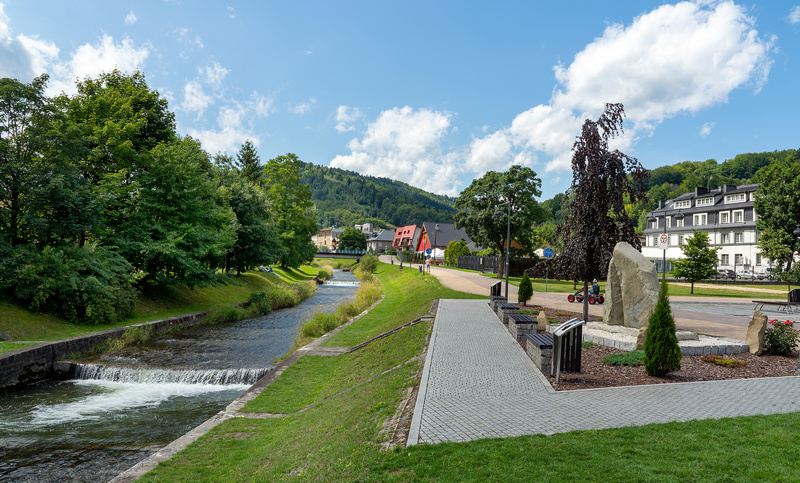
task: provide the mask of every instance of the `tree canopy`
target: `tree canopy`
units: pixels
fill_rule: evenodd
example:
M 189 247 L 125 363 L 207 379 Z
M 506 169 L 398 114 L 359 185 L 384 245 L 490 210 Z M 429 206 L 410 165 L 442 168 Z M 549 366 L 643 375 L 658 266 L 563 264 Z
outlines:
M 614 248 L 618 242 L 625 241 L 641 251 L 641 243 L 635 232 L 635 226 L 626 208 L 628 202 L 642 200 L 645 196 L 644 181 L 648 173 L 636 159 L 617 150 L 611 151 L 607 141 L 622 132 L 624 110 L 622 104 L 606 104 L 605 109 L 597 121 L 585 120 L 581 134 L 574 143 L 572 160 L 573 180 L 567 196 L 566 216 L 563 224 L 558 227 L 557 236 L 563 246 L 554 263 L 555 273 L 562 279 L 584 281 L 584 320 L 588 320 L 588 282 L 593 279 L 605 278 Z
M 339 237 L 339 241 L 338 248 L 344 250 L 366 250 L 367 244 L 367 240 L 366 236 L 362 231 L 357 229 L 354 227 L 346 227 Z
M 514 164 L 507 172 L 489 171 L 480 178 L 475 179 L 459 196 L 455 205 L 458 211 L 454 218 L 456 228 L 464 228 L 467 234 L 476 245 L 486 248 L 492 248 L 505 254 L 509 205 L 511 216 L 511 239 L 522 246 L 522 254 L 531 252 L 532 225 L 546 216 L 535 198 L 541 196 L 541 181 L 532 169 Z M 503 212 L 504 216 L 496 216 L 495 212 L 499 209 Z
M 717 253 L 722 247 L 711 248 L 708 233 L 695 230 L 693 230 L 693 235 L 686 240 L 682 248 L 685 258 L 674 260 L 675 269 L 672 274 L 676 277 L 688 280 L 691 284 L 691 294 L 693 291 L 695 282 L 714 276 L 716 272 L 717 260 Z

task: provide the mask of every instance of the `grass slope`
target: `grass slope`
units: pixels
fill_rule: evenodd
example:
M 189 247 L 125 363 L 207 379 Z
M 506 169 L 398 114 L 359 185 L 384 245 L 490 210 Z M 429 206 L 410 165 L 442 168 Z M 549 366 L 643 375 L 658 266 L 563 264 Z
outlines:
M 248 272 L 234 278 L 231 284 L 214 287 L 197 287 L 191 290 L 183 286 L 167 287 L 159 293 L 148 296 L 141 296 L 137 299 L 133 316 L 116 324 L 97 326 L 71 324 L 48 314 L 36 313 L 8 302 L 0 302 L 0 332 L 17 341 L 53 341 L 103 331 L 108 329 L 146 322 L 238 303 L 245 302 L 251 292 L 263 290 L 272 285 L 280 283 L 294 283 L 312 279 L 319 270 L 312 267 L 284 270 L 276 267 L 273 274 L 256 271 Z M 9 345 L 1 345 L 0 354 L 20 347 Z
M 421 323 L 375 343 L 354 354 L 331 357 L 306 356 L 279 377 L 267 390 L 245 407 L 244 411 L 290 415 L 279 418 L 260 419 L 236 418 L 226 421 L 186 449 L 145 476 L 142 481 L 372 481 L 380 482 L 431 481 L 452 482 L 477 481 L 795 481 L 800 471 L 795 434 L 800 421 L 800 413 L 662 424 L 604 430 L 417 446 L 384 452 L 380 449 L 382 425 L 394 412 L 406 390 L 413 385 L 421 363 L 420 355 L 429 327 Z M 396 325 L 426 309 L 431 294 L 442 289 L 421 279 L 420 273 L 381 265 L 378 276 L 386 289 L 386 299 L 379 306 L 395 307 L 398 312 L 386 312 Z M 361 340 L 384 323 L 372 313 L 351 325 L 342 340 Z M 371 329 L 358 328 L 362 322 Z

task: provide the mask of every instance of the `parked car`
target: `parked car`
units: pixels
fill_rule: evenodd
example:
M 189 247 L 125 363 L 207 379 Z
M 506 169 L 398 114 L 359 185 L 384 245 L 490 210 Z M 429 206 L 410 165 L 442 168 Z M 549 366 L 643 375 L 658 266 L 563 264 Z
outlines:
M 729 279 L 734 279 L 736 274 L 732 271 L 734 270 L 726 269 L 719 269 L 717 270 L 718 274 L 718 278 Z
M 735 276 L 739 279 L 755 279 L 758 277 L 752 271 L 748 270 L 739 270 Z

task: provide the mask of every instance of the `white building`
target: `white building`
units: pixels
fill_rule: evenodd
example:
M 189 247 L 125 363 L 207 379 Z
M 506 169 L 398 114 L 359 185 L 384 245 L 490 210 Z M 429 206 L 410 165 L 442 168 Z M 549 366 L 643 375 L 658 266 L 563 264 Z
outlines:
M 664 251 L 658 247 L 659 236 L 665 234 L 668 238 L 666 260 L 684 258 L 681 246 L 692 233 L 693 229 L 708 233 L 711 245 L 721 248 L 718 253 L 718 268 L 737 270 L 748 269 L 761 274 L 770 266 L 769 261 L 761 257 L 758 245 L 758 233 L 755 226 L 757 216 L 753 206 L 754 194 L 758 188 L 757 184 L 736 186 L 726 185 L 713 190 L 697 187 L 693 193 L 688 193 L 659 204 L 659 208 L 647 214 L 647 224 L 644 233 L 646 242 L 642 250 L 643 255 L 654 262 L 660 271 Z M 668 262 L 667 270 L 671 269 Z

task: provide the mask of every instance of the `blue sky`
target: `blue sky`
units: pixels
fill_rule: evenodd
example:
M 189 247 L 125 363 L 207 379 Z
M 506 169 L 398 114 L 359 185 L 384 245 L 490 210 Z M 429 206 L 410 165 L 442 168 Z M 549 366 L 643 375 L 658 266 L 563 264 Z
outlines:
M 727 160 L 737 154 L 799 147 L 800 1 L 722 2 L 576 1 L 572 2 L 532 1 L 481 2 L 473 1 L 281 1 L 218 2 L 191 0 L 96 1 L 80 0 L 0 0 L 0 76 L 28 81 L 44 71 L 51 75 L 50 93 L 74 92 L 74 80 L 112 69 L 144 71 L 149 84 L 169 100 L 181 133 L 199 139 L 207 151 L 234 153 L 247 138 L 254 141 L 263 160 L 292 151 L 305 161 L 400 180 L 433 192 L 456 195 L 485 170 L 502 171 L 514 163 L 530 166 L 542 180 L 543 201 L 566 189 L 571 181 L 570 150 L 584 118 L 596 118 L 606 102 L 623 102 L 626 110 L 625 134 L 613 145 L 638 158 L 647 169 L 688 160 Z

